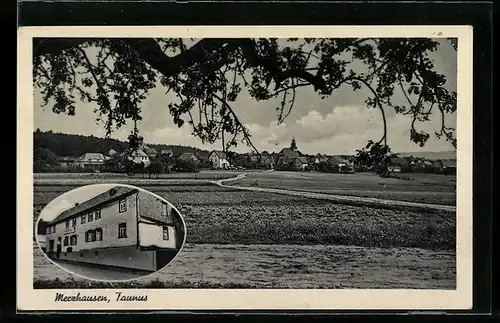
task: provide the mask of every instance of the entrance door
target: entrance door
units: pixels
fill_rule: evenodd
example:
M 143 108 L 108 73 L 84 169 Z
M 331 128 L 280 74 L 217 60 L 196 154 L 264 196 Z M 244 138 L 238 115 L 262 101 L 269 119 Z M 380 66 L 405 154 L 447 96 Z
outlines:
M 49 252 L 53 252 L 54 250 L 54 240 L 49 240 Z
M 58 240 L 56 252 L 56 258 L 60 258 L 60 254 L 62 250 L 61 241 L 61 237 L 58 237 Z

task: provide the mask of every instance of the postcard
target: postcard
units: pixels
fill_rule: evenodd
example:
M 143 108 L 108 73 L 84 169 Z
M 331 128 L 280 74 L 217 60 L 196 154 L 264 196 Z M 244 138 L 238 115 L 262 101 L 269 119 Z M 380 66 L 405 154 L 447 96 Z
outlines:
M 109 26 L 101 27 L 77 26 L 73 27 L 20 27 L 18 31 L 17 305 L 22 311 L 209 310 L 374 310 L 470 309 L 472 300 L 472 26 Z

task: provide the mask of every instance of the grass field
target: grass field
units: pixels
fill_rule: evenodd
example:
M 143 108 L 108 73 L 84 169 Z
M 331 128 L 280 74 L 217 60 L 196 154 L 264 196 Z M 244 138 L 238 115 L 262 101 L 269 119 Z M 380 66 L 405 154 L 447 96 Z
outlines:
M 219 187 L 203 179 L 168 182 L 163 180 L 153 182 L 123 177 L 119 179 L 146 189 L 163 197 L 179 208 L 187 224 L 187 242 L 191 247 L 182 253 L 159 279 L 166 286 L 194 287 L 215 286 L 231 288 L 259 286 L 318 288 L 322 286 L 352 286 L 356 288 L 401 288 L 429 288 L 437 287 L 455 288 L 455 238 L 456 217 L 454 212 L 436 211 L 422 212 L 343 205 L 321 200 Z M 292 189 L 314 189 L 357 190 L 362 193 L 380 186 L 380 179 L 367 174 L 356 175 L 265 172 L 250 174 L 237 185 L 256 185 L 251 182 L 258 179 L 260 185 L 280 185 Z M 428 188 L 426 194 L 452 193 L 453 179 L 440 178 L 427 175 L 409 180 L 383 179 L 388 192 L 411 192 Z M 49 183 L 38 177 L 35 181 L 34 196 L 35 218 L 43 207 L 58 195 L 84 184 L 74 184 L 72 179 Z M 336 257 L 326 254 L 340 254 L 345 251 L 343 270 L 364 272 L 373 280 L 355 280 L 343 279 Z M 48 273 L 55 272 L 50 263 L 34 276 L 38 286 L 52 286 L 54 278 L 61 275 Z M 175 268 L 176 263 L 183 264 L 183 270 L 190 266 L 197 273 L 192 278 L 187 274 L 181 279 L 178 272 L 176 282 L 172 282 L 167 273 Z M 284 266 L 297 269 L 284 280 L 278 279 L 272 271 Z M 256 265 L 262 262 L 273 270 L 265 270 Z M 44 175 L 43 179 L 54 180 L 59 178 Z M 201 173 L 204 179 L 214 175 Z M 105 178 L 94 182 L 108 182 Z M 301 250 L 303 259 L 296 250 Z M 151 277 L 145 284 L 152 283 Z M 206 268 L 205 262 L 212 263 Z M 317 263 L 317 269 L 311 262 Z
M 408 179 L 382 178 L 370 173 L 340 174 L 293 172 L 264 172 L 249 174 L 243 179 L 227 183 L 236 186 L 253 186 L 323 193 L 341 195 L 367 197 L 414 202 L 451 205 L 456 205 L 456 176 L 448 176 L 433 174 L 403 174 L 397 175 Z

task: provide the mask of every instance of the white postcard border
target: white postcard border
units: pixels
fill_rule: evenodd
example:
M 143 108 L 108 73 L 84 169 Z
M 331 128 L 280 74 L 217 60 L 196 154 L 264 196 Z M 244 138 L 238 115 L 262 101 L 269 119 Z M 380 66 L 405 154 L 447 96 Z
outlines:
M 472 305 L 472 26 L 466 26 L 191 26 L 160 27 L 156 26 L 127 27 L 117 26 L 96 27 L 84 26 L 60 27 L 19 27 L 18 32 L 18 61 L 17 164 L 17 310 L 220 310 L 237 310 L 242 309 L 277 310 L 312 310 L 415 309 L 470 309 Z M 457 263 L 457 290 L 419 290 L 401 289 L 397 290 L 339 289 L 193 289 L 117 289 L 43 290 L 33 289 L 33 172 L 32 168 L 33 148 L 33 124 L 32 39 L 37 37 L 203 37 L 218 38 L 257 37 L 292 38 L 339 37 L 407 37 L 458 38 L 457 117 L 457 248 L 456 255 Z M 54 302 L 56 292 L 68 294 L 102 295 L 112 299 L 107 303 Z M 148 302 L 131 303 L 114 301 L 118 291 L 128 295 L 148 295 Z

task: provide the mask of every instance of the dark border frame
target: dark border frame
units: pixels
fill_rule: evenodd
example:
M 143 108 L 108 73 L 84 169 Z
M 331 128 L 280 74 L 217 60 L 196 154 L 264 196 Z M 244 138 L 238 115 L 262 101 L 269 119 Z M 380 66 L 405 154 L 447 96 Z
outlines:
M 300 2 L 295 3 L 205 2 L 178 3 L 170 2 L 22 2 L 18 4 L 18 26 L 107 25 L 314 25 L 402 25 L 406 24 L 433 25 L 470 25 L 474 26 L 473 39 L 474 48 L 473 57 L 474 81 L 473 90 L 474 151 L 473 180 L 473 234 L 474 248 L 473 309 L 464 311 L 448 311 L 449 314 L 471 313 L 491 313 L 492 309 L 491 287 L 492 261 L 492 223 L 493 219 L 492 188 L 493 167 L 492 162 L 492 38 L 493 4 L 489 2 L 433 3 L 428 2 L 400 3 L 354 3 Z M 371 315 L 386 314 L 408 314 L 408 311 L 325 311 L 288 311 L 287 314 L 357 314 L 369 319 Z M 214 318 L 213 314 L 233 313 L 250 314 L 280 314 L 284 311 L 219 311 L 159 312 L 163 314 L 175 314 L 184 313 L 193 318 L 193 314 L 203 314 L 206 319 Z M 436 311 L 417 311 L 422 314 L 436 314 Z M 18 313 L 48 314 L 51 312 L 23 312 Z M 151 313 L 151 311 L 133 311 L 137 313 Z M 419 321 L 424 317 L 418 315 Z M 252 317 L 258 319 L 260 315 Z

